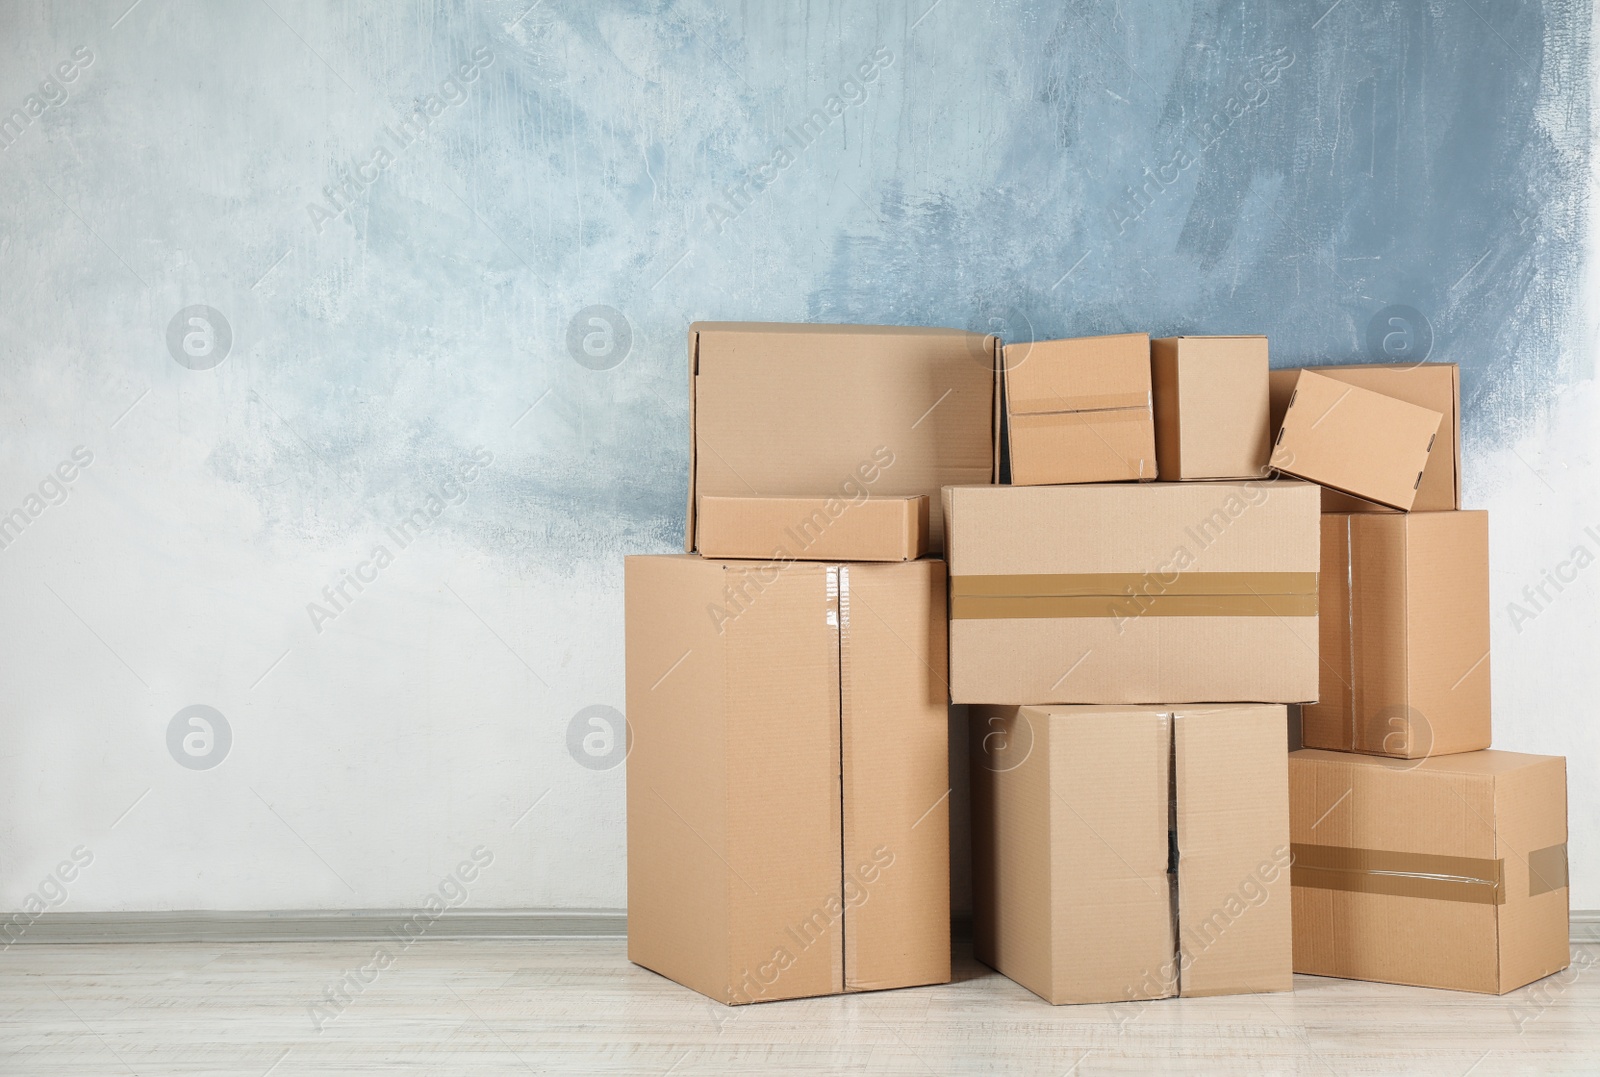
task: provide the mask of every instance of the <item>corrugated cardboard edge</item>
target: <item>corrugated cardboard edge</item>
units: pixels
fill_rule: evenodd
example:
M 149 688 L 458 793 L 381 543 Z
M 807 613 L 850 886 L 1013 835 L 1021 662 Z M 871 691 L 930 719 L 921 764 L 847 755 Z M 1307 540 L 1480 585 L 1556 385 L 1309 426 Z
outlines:
M 992 456 L 991 467 L 991 484 L 999 484 L 1001 472 L 1002 440 L 1004 417 L 1004 371 L 1005 365 L 1003 355 L 1004 343 L 999 336 L 991 334 L 986 338 L 990 349 L 993 372 Z M 946 541 L 948 544 L 948 527 L 946 526 Z
M 696 379 L 698 372 L 698 348 L 700 333 L 697 323 L 690 325 L 688 333 L 688 434 L 689 442 L 685 553 L 693 553 L 695 549 L 697 460 L 696 455 Z
M 1457 510 L 1461 509 L 1462 500 L 1461 415 L 1460 384 L 1460 369 L 1458 363 L 1449 363 L 1453 394 L 1453 413 L 1450 417 L 1454 427 L 1454 435 L 1452 448 L 1454 461 L 1453 476 L 1453 486 L 1454 490 L 1453 507 Z

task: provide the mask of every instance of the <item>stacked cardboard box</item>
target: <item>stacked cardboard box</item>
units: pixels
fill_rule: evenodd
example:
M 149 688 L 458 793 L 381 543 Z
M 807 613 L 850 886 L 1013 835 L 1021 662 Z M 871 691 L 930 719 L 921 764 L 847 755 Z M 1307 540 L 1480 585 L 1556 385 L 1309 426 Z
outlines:
M 690 329 L 690 460 L 685 554 L 627 559 L 629 958 L 727 1004 L 947 982 L 950 976 L 948 703 L 969 704 L 976 956 L 1055 1004 L 1289 990 L 1293 971 L 1503 992 L 1566 966 L 1565 761 L 1490 751 L 1486 517 L 1461 510 L 1457 369 L 1446 364 L 1269 372 L 1265 337 L 1111 337 L 1019 344 L 952 330 L 701 322 Z M 1300 705 L 1304 750 L 1289 752 L 1289 705 Z

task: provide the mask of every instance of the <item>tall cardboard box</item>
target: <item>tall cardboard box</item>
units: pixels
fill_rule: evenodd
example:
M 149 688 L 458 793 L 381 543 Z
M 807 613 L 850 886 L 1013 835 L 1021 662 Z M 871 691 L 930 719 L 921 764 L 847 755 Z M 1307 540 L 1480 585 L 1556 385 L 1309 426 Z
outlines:
M 1447 511 L 1461 508 L 1460 394 L 1458 365 L 1453 363 L 1424 363 L 1416 365 L 1396 364 L 1362 364 L 1308 368 L 1319 375 L 1362 388 L 1442 414 L 1437 442 L 1429 455 L 1411 507 L 1413 511 Z M 1301 368 L 1272 369 L 1269 376 L 1271 427 L 1275 432 L 1280 427 Z M 1393 512 L 1398 510 L 1324 488 L 1323 512 Z
M 1443 414 L 1305 369 L 1298 375 L 1276 438 L 1270 462 L 1272 469 L 1402 511 L 1411 510 L 1443 418 Z
M 930 550 L 943 549 L 943 522 L 937 495 L 943 485 L 992 482 L 997 476 L 999 341 L 996 337 L 949 329 L 899 327 L 721 322 L 696 322 L 689 329 L 690 459 L 686 551 L 698 550 L 696 527 L 701 496 L 812 497 L 852 499 L 861 495 L 930 497 Z
M 1481 750 L 1491 745 L 1489 588 L 1487 513 L 1480 510 L 1397 514 L 1327 514 L 1322 517 L 1320 592 L 1321 680 L 1318 702 L 1301 708 L 1304 746 L 1411 758 Z
M 1566 760 L 1490 750 L 1409 762 L 1316 750 L 1301 750 L 1289 756 L 1293 854 L 1294 969 L 1299 973 L 1502 994 L 1569 966 L 1569 894 L 1567 876 Z
M 1281 706 L 1234 705 L 1184 708 L 1096 706 L 973 708 L 969 726 L 973 829 L 975 953 L 980 959 L 1052 1003 L 1083 1003 L 1288 990 L 1292 981 L 1285 709 Z
M 1147 333 L 1014 344 L 1004 347 L 1004 392 L 1011 484 L 1028 485 L 1155 479 L 1157 474 L 1151 399 L 1150 342 Z
M 995 704 L 1201 702 L 1225 700 L 1284 703 L 1317 698 L 1319 491 L 1307 483 L 1266 480 L 1254 483 L 1113 484 L 1039 487 L 951 487 L 943 492 L 949 529 L 951 699 L 957 703 Z
M 943 563 L 929 560 L 892 564 L 722 562 L 678 555 L 628 557 L 625 568 L 627 715 L 633 739 L 627 765 L 629 959 L 728 1005 L 944 982 L 950 978 L 948 770 Z
M 1150 341 L 1156 453 L 1159 477 L 1164 480 L 1248 479 L 1264 477 L 1271 448 L 1267 337 L 1258 335 L 1160 338 Z

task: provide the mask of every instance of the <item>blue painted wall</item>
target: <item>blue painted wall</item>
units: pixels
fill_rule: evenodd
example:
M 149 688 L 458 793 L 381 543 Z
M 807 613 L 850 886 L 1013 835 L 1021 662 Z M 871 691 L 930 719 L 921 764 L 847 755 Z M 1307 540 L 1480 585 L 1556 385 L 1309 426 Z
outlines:
M 0 107 L 23 113 L 0 141 L 0 510 L 17 506 L 74 444 L 98 454 L 77 492 L 0 553 L 0 598 L 11 610 L 0 671 L 17 689 L 3 729 L 20 745 L 66 727 L 76 758 L 0 763 L 11 858 L 44 864 L 89 833 L 126 850 L 77 899 L 89 907 L 193 907 L 405 904 L 448 858 L 493 831 L 506 851 L 486 904 L 621 904 L 621 773 L 575 766 L 568 723 L 583 705 L 621 705 L 620 557 L 681 544 L 686 460 L 684 329 L 695 318 L 884 322 L 989 328 L 1013 339 L 1126 331 L 1269 334 L 1275 365 L 1371 360 L 1384 339 L 1462 364 L 1470 490 L 1474 459 L 1530 434 L 1567 390 L 1593 373 L 1578 304 L 1590 162 L 1590 8 L 1573 0 L 1427 3 L 1422 0 L 780 3 L 481 0 L 358 4 L 117 2 L 8 6 L 0 17 Z M 297 845 L 255 804 L 173 765 L 161 738 L 180 705 L 213 704 L 234 723 L 234 776 L 299 832 Z M 383 544 L 396 562 L 346 610 L 319 596 Z M 444 506 L 419 544 L 402 550 L 385 532 L 436 492 Z M 149 833 L 109 832 L 110 818 L 148 786 Z M 506 825 L 543 788 L 560 818 L 511 835 Z M 173 850 L 167 820 L 222 819 Z M 477 450 L 493 457 L 470 484 L 447 485 Z M 273 879 L 215 877 L 231 856 Z M 361 821 L 327 819 L 330 792 Z

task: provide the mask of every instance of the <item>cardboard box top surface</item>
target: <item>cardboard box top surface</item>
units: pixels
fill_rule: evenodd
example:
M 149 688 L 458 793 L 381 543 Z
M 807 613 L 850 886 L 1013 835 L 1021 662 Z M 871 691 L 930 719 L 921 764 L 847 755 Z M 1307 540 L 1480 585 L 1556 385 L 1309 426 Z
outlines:
M 1271 467 L 1347 493 L 1401 509 L 1411 508 L 1444 415 L 1307 369 L 1300 371 L 1271 457 Z
M 992 486 L 946 487 L 945 498 L 952 522 L 946 554 L 952 575 L 1147 572 L 1167 565 L 1184 572 L 1235 572 L 1264 571 L 1317 573 L 1320 562 L 1320 493 L 1314 485 L 1290 480 L 1265 480 L 1256 482 L 1195 482 L 1145 485 L 1113 484 L 1020 487 Z
M 944 327 L 932 327 L 837 324 L 756 322 L 735 321 L 696 321 L 690 325 L 690 334 L 758 335 L 771 337 L 792 336 L 901 336 L 946 337 L 954 339 L 987 339 L 989 335 L 970 331 Z
M 1148 408 L 1150 391 L 1149 336 L 1143 332 L 1096 337 L 1009 344 L 1004 349 L 1007 408 L 1011 414 L 1040 414 L 1136 408 Z
M 1301 749 L 1290 753 L 1291 761 L 1347 766 L 1360 769 L 1401 773 L 1417 772 L 1490 778 L 1553 762 L 1564 762 L 1564 757 L 1511 752 L 1491 749 L 1412 760 L 1318 749 Z

